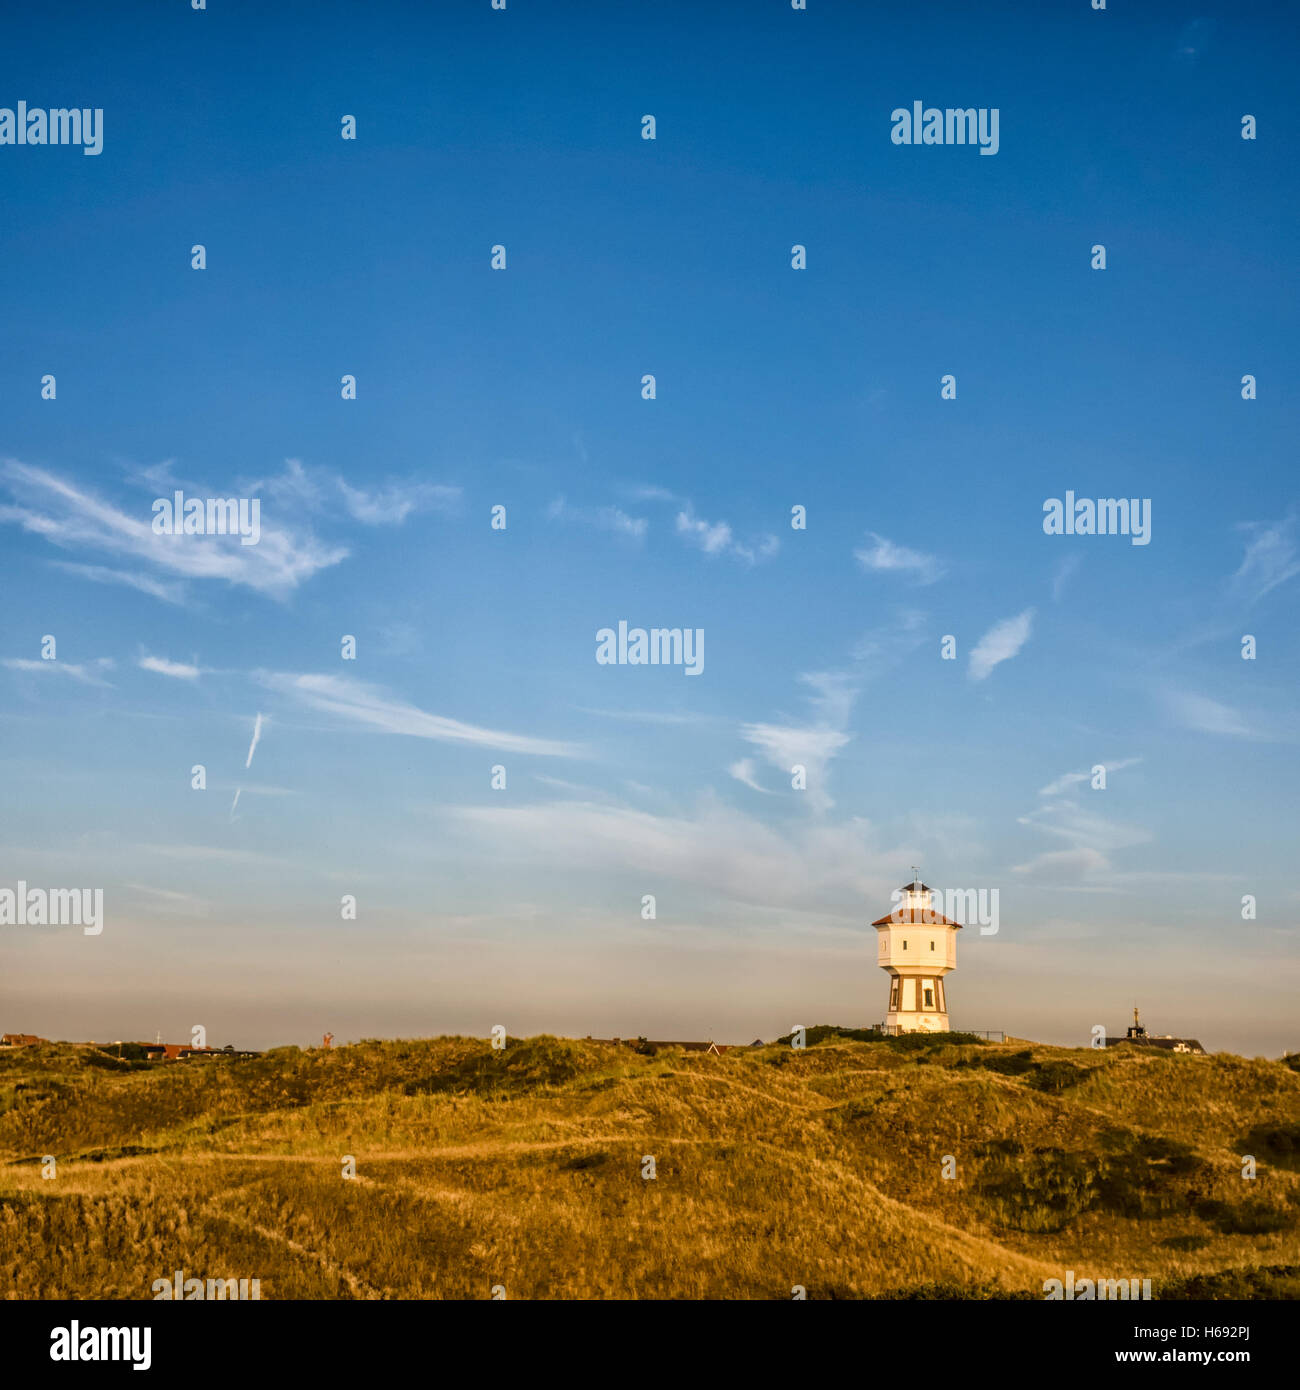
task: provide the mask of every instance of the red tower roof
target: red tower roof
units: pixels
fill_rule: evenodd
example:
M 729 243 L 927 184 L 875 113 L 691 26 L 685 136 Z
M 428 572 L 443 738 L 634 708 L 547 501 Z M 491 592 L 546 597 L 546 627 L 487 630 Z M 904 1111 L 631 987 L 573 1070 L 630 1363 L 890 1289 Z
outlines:
M 906 909 L 899 907 L 891 914 L 876 920 L 870 925 L 877 927 L 899 924 L 939 925 L 961 929 L 963 925 L 931 909 Z
M 890 914 L 875 921 L 870 925 L 878 927 L 901 924 L 940 925 L 961 930 L 962 924 L 947 918 L 942 914 L 930 908 L 905 908 L 899 905 Z M 929 887 L 916 879 L 898 891 L 905 893 L 933 893 Z

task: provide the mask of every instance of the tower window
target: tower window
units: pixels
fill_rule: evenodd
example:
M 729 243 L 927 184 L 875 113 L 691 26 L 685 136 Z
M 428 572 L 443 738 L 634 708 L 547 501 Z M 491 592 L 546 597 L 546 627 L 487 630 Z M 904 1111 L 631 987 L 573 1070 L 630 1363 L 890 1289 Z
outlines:
M 924 991 L 924 1007 L 927 1009 L 934 1009 L 934 996 L 932 988 L 927 987 Z
M 891 984 L 890 997 L 890 1011 L 897 1011 L 899 1002 L 899 996 L 900 982 L 898 978 L 894 978 Z
M 906 938 L 902 942 L 902 950 L 906 950 L 908 944 Z
M 935 943 L 932 939 L 930 942 L 930 950 L 933 951 L 936 949 Z

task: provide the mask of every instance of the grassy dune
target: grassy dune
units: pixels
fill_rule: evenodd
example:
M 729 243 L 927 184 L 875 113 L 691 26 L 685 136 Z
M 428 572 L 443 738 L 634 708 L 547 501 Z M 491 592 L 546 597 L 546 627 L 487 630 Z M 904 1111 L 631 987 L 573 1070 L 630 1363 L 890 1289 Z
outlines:
M 812 1297 L 1038 1297 L 1050 1277 L 1151 1278 L 1157 1296 L 1300 1297 L 1300 1074 L 1282 1062 L 1037 1046 L 855 1041 L 818 1029 L 804 1052 L 777 1044 L 713 1057 L 670 1051 L 647 1057 L 613 1045 L 544 1037 L 513 1041 L 499 1053 L 477 1038 L 365 1043 L 332 1051 L 279 1049 L 260 1059 L 148 1066 L 62 1045 L 0 1053 L 0 1289 L 7 1298 L 147 1297 L 160 1277 L 258 1278 L 265 1298 L 487 1298 L 496 1284 L 511 1298 L 788 1297 L 798 1284 Z M 1258 1178 L 1242 1180 L 1245 1154 L 1256 1157 Z M 42 1177 L 44 1155 L 56 1156 L 56 1177 Z M 654 1156 L 656 1177 L 642 1177 L 644 1156 Z M 356 1178 L 343 1177 L 345 1155 L 355 1158 Z M 942 1177 L 945 1155 L 955 1160 L 956 1177 Z

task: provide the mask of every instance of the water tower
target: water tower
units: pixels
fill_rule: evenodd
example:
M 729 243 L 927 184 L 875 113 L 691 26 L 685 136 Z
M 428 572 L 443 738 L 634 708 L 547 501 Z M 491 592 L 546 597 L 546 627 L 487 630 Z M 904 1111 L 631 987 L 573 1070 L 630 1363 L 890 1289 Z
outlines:
M 892 912 L 871 924 L 878 930 L 878 965 L 890 974 L 886 1029 L 899 1032 L 947 1032 L 950 1028 L 943 978 L 956 967 L 956 933 L 962 927 L 932 907 L 933 891 L 921 881 L 914 869 L 914 880 L 895 893 L 898 903 Z

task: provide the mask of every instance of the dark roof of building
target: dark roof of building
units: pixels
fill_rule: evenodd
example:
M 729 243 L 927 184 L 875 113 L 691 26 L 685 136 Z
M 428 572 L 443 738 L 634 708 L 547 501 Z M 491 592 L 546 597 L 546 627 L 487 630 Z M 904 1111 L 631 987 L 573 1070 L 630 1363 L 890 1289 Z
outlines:
M 1106 1039 L 1108 1047 L 1124 1044 L 1130 1044 L 1137 1047 L 1152 1047 L 1175 1051 L 1184 1050 L 1202 1053 L 1206 1052 L 1198 1040 L 1187 1038 L 1144 1036 L 1136 1037 L 1110 1037 Z
M 193 1057 L 216 1056 L 234 1056 L 244 1058 L 262 1055 L 260 1053 L 245 1049 L 236 1049 L 231 1045 L 221 1048 L 209 1046 L 201 1047 L 186 1044 L 136 1043 L 149 1054 L 159 1054 L 166 1060 L 183 1060 Z
M 892 913 L 873 922 L 872 927 L 911 923 L 923 925 L 941 925 L 961 929 L 962 925 L 931 909 L 904 909 L 900 907 L 895 909 Z

